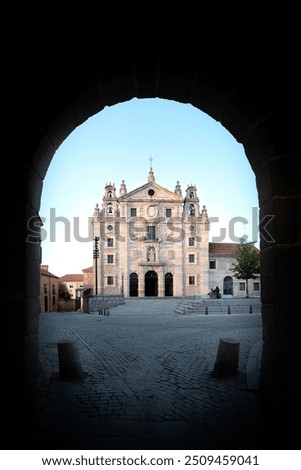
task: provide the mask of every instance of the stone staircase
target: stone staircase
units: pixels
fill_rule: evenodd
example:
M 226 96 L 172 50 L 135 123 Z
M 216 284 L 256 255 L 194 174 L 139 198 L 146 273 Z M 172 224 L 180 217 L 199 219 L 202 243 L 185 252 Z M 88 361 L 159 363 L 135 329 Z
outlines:
M 258 298 L 231 298 L 211 299 L 207 298 L 199 299 L 192 299 L 182 298 L 175 308 L 175 312 L 183 315 L 196 314 L 204 315 L 221 314 L 261 314 L 261 300 Z
M 138 314 L 138 315 L 152 313 L 156 312 L 163 315 L 165 314 L 198 315 L 229 314 L 261 314 L 261 300 L 258 298 L 223 298 L 219 299 L 201 298 L 177 297 L 125 297 L 120 303 L 108 302 L 98 305 L 97 309 L 91 311 L 92 314 L 101 314 L 106 315 L 114 312 L 119 315 Z
M 156 312 L 164 314 L 169 313 L 174 313 L 177 306 L 181 298 L 173 297 L 126 297 L 123 305 L 116 306 L 113 311 L 119 314 L 129 314 L 127 313 L 136 314 L 145 314 L 152 313 Z

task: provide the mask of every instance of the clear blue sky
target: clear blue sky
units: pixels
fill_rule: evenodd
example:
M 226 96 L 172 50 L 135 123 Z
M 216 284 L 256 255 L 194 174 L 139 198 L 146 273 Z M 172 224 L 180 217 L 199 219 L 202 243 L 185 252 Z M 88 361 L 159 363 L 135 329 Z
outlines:
M 121 181 L 125 180 L 128 192 L 146 183 L 151 155 L 156 182 L 172 192 L 179 179 L 184 194 L 188 184 L 196 184 L 201 207 L 206 204 L 209 218 L 218 218 L 218 222 L 211 222 L 210 241 L 216 241 L 221 231 L 226 232 L 221 241 L 232 242 L 234 237 L 248 236 L 248 241 L 259 240 L 257 232 L 258 212 L 258 198 L 254 174 L 247 159 L 243 148 L 225 128 L 206 114 L 189 105 L 161 99 L 135 99 L 112 107 L 107 107 L 100 113 L 92 117 L 79 127 L 65 140 L 56 153 L 45 177 L 40 210 L 40 216 L 45 219 L 43 230 L 42 253 L 42 264 L 48 264 L 50 272 L 58 276 L 80 272 L 93 264 L 92 256 L 93 246 L 89 240 L 90 222 L 96 202 L 101 206 L 105 183 L 115 182 L 118 194 Z

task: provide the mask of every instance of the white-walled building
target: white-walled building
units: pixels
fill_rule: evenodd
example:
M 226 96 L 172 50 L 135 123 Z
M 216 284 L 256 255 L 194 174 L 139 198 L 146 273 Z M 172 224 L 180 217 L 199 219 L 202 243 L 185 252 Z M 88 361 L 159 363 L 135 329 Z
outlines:
M 189 184 L 183 194 L 178 181 L 173 192 L 155 182 L 153 169 L 151 167 L 145 184 L 127 193 L 126 183 L 122 181 L 118 195 L 114 183 L 106 184 L 101 207 L 97 204 L 93 216 L 93 256 L 94 294 L 103 295 L 122 295 L 126 297 L 167 296 L 205 296 L 211 288 L 218 286 L 222 295 L 243 295 L 243 283 L 233 278 L 230 268 L 235 260 L 235 249 L 239 244 L 209 243 L 209 220 L 205 204 L 200 207 L 196 185 Z M 250 294 L 256 291 L 260 294 L 250 283 Z
M 246 297 L 246 281 L 242 279 L 237 279 L 233 277 L 233 273 L 230 268 L 233 268 L 233 264 L 236 260 L 235 258 L 239 245 L 236 243 L 215 243 L 209 242 L 209 276 L 210 288 L 214 288 L 218 286 L 222 295 L 223 296 Z M 248 289 L 250 297 L 260 297 L 260 278 L 248 280 Z M 253 250 L 257 250 L 254 246 Z
M 67 274 L 59 278 L 59 282 L 65 284 L 71 297 L 71 299 L 75 299 L 80 297 L 82 294 L 84 286 L 83 285 L 83 274 Z

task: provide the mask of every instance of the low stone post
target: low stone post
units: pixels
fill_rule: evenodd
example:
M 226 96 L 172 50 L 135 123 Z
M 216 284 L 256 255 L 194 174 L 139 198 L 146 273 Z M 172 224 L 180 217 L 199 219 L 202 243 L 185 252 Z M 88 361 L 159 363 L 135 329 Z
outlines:
M 231 338 L 221 338 L 219 342 L 218 350 L 214 368 L 213 372 L 213 376 L 218 377 L 227 377 L 234 376 L 237 372 L 238 368 L 239 354 L 240 342 L 235 339 Z
M 70 380 L 81 380 L 83 376 L 83 373 L 80 360 L 78 349 L 74 340 L 67 340 L 62 340 L 57 343 L 58 348 L 58 352 L 59 366 L 60 373 L 59 375 L 61 379 Z

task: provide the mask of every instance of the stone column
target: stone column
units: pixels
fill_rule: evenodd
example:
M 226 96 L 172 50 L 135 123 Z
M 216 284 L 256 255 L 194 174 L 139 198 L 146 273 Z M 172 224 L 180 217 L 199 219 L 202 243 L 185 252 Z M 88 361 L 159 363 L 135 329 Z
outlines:
M 164 274 L 163 267 L 158 267 L 157 271 L 158 273 L 158 297 L 164 297 L 165 295 L 165 279 Z
M 143 266 L 139 266 L 138 273 L 138 297 L 144 297 L 145 295 L 145 286 L 144 271 Z

